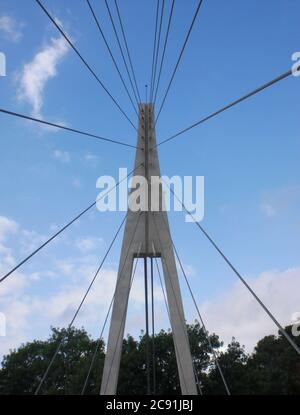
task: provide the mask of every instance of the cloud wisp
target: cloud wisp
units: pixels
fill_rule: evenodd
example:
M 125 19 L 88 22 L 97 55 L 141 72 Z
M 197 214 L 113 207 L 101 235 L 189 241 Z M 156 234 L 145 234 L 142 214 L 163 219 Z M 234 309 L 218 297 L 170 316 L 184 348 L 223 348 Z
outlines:
M 49 43 L 44 46 L 33 58 L 31 61 L 25 64 L 18 78 L 19 88 L 18 86 L 17 97 L 19 101 L 28 103 L 31 107 L 31 115 L 38 118 L 42 118 L 42 110 L 44 103 L 44 94 L 47 83 L 57 75 L 57 69 L 60 62 L 67 53 L 69 49 L 67 43 L 63 37 L 60 36 L 55 38 L 51 38 Z
M 69 152 L 68 151 L 64 151 L 56 149 L 56 150 L 53 151 L 53 157 L 57 160 L 63 163 L 69 163 L 71 160 L 71 156 Z
M 22 39 L 23 35 L 22 30 L 23 24 L 18 23 L 18 22 L 8 15 L 4 14 L 0 16 L 0 32 L 4 35 L 5 39 L 6 39 L 15 43 L 20 41 Z

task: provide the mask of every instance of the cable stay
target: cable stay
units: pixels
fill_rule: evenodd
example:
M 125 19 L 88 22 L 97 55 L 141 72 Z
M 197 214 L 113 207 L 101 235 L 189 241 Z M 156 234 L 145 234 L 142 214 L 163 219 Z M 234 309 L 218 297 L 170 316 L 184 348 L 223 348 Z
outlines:
M 44 12 L 67 42 L 69 45 L 77 55 L 85 66 L 100 85 L 102 88 L 111 99 L 120 111 L 132 126 L 135 130 L 137 130 L 135 126 L 128 116 L 104 84 L 100 79 L 96 73 L 74 45 L 70 39 L 66 34 L 61 28 L 57 22 L 51 15 L 45 7 L 41 2 L 40 0 L 35 0 L 36 2 Z
M 169 320 L 170 324 L 171 323 L 171 319 L 170 312 L 164 287 L 157 259 L 156 251 L 154 245 L 152 246 L 154 258 L 156 265 L 157 271 L 159 278 L 160 283 L 163 295 L 164 301 L 166 308 Z M 177 346 L 175 341 L 173 342 L 176 354 L 179 358 L 178 361 L 181 368 L 182 370 L 182 365 L 179 352 L 178 351 Z M 199 391 L 202 396 L 202 392 L 200 388 L 199 389 L 198 379 L 197 377 L 197 382 Z M 196 376 L 196 371 L 194 366 L 194 362 L 193 361 L 194 373 Z M 185 326 L 185 322 L 183 322 L 184 327 Z M 185 379 L 183 379 L 183 380 L 185 384 Z
M 154 40 L 153 46 L 152 61 L 151 75 L 150 90 L 150 99 L 151 99 L 153 87 L 154 66 L 154 65 L 156 53 L 157 41 L 158 20 L 159 12 L 160 0 L 157 0 L 156 14 L 155 21 Z
M 156 393 L 156 366 L 155 345 L 155 319 L 154 298 L 154 278 L 153 261 L 153 257 L 151 257 L 150 260 L 150 276 L 151 298 L 151 312 L 152 334 L 152 387 L 153 389 L 152 392 L 154 396 Z
M 113 245 L 125 222 L 127 215 L 126 214 L 115 234 L 112 241 L 109 246 L 98 268 L 87 289 L 72 319 L 67 328 L 67 332 L 70 330 L 84 303 L 86 298 L 90 291 L 103 265 Z M 66 336 L 63 336 L 60 341 L 58 346 L 44 373 L 35 392 L 35 395 L 38 395 L 41 388 L 46 379 L 51 368 L 62 346 Z
M 127 53 L 128 58 L 131 69 L 136 90 L 138 97 L 140 103 L 141 101 L 141 97 L 140 95 L 136 77 L 135 72 L 130 53 L 126 35 L 124 27 L 122 20 L 120 11 L 118 5 L 117 0 L 115 0 L 115 5 L 117 12 L 118 17 L 125 46 Z
M 134 229 L 131 240 L 130 241 L 124 262 L 124 265 L 126 264 L 126 260 L 130 251 L 131 246 L 134 240 L 135 236 L 138 226 L 142 213 L 143 212 L 140 212 L 136 223 Z M 124 313 L 122 319 L 122 323 L 117 333 L 117 338 L 116 345 L 115 345 L 112 357 L 112 362 L 114 361 L 116 353 L 117 344 L 119 341 L 121 335 L 122 327 L 124 326 L 126 317 L 126 313 Z M 108 380 L 110 376 L 112 368 L 112 365 L 110 365 L 107 381 L 104 387 L 104 395 L 106 391 L 108 384 Z M 121 279 L 120 277 L 117 281 L 116 288 L 114 294 L 115 297 L 117 290 Z M 140 244 L 139 248 L 139 252 L 140 252 L 141 246 Z M 122 268 L 122 272 L 124 268 L 124 267 L 123 265 Z M 131 284 L 130 289 L 132 285 L 132 281 L 131 280 Z
M 165 56 L 167 45 L 169 37 L 170 30 L 171 24 L 172 19 L 174 10 L 175 0 L 172 0 L 172 3 L 169 17 L 168 22 L 167 28 L 164 45 L 162 55 L 159 71 L 159 73 L 156 87 L 154 96 L 154 100 L 153 101 L 155 105 L 157 97 L 157 96 L 163 67 Z
M 162 0 L 161 13 L 159 26 L 158 35 L 157 45 L 156 52 L 154 68 L 153 79 L 152 91 L 151 92 L 150 100 L 152 103 L 153 99 L 154 90 L 155 88 L 156 76 L 158 61 L 160 47 L 161 41 L 161 36 L 163 20 L 165 4 L 165 0 Z
M 137 116 L 138 116 L 138 113 L 131 96 L 127 87 L 124 80 L 117 63 L 114 57 L 111 49 L 105 36 L 100 24 L 100 22 L 97 16 L 96 15 L 94 10 L 90 2 L 90 0 L 86 0 L 89 8 L 96 24 L 99 31 L 109 53 L 113 63 L 116 69 L 120 79 L 128 96 L 130 101 Z
M 169 83 L 166 91 L 156 118 L 155 123 L 156 124 L 158 120 L 165 103 L 166 99 L 168 95 L 172 84 L 176 73 L 183 55 L 184 51 L 186 47 L 191 33 L 195 22 L 201 7 L 203 0 L 199 0 L 199 2 L 195 12 L 190 26 L 183 45 L 181 50 L 176 64 L 174 69 Z
M 157 147 L 170 141 L 186 132 L 215 117 L 230 108 L 242 102 L 264 90 L 274 85 L 280 81 L 292 75 L 292 70 L 288 70 L 288 71 L 282 74 L 268 82 L 250 92 L 238 99 L 228 104 L 220 109 L 205 117 L 188 127 L 182 130 L 168 138 L 158 143 Z
M 108 4 L 107 0 L 105 0 L 105 3 L 108 14 L 117 42 L 125 67 L 128 78 L 136 101 L 136 102 L 138 109 L 141 101 L 139 95 L 138 88 L 137 90 L 137 94 L 130 74 L 130 73 L 123 50 L 119 37 L 114 21 L 110 8 Z
M 209 333 L 206 328 L 203 318 L 201 314 L 194 295 L 190 284 L 183 266 L 183 264 L 180 258 L 172 237 L 173 236 L 170 236 L 171 242 L 177 259 L 183 275 L 185 279 L 187 286 L 192 298 L 195 307 L 199 318 L 210 349 L 213 356 L 213 359 L 218 370 L 226 391 L 227 395 L 230 395 L 230 391 L 222 370 L 219 363 L 218 359 L 217 354 L 212 345 L 209 335 Z M 162 215 L 164 221 L 166 220 L 165 219 Z
M 11 111 L 1 108 L 0 107 L 0 112 L 9 115 L 32 121 L 49 126 L 67 131 L 93 138 L 104 141 L 136 149 L 137 147 L 128 143 L 108 138 L 76 129 L 62 125 L 54 123 L 41 119 L 40 119 L 23 114 Z
M 168 263 L 162 255 L 162 260 L 166 261 L 165 262 L 167 272 L 166 273 L 168 279 L 174 296 L 175 302 L 176 307 L 178 315 L 182 316 L 181 315 L 179 307 L 177 298 L 175 294 L 175 290 L 173 284 L 170 271 L 168 265 Z M 160 232 L 156 223 L 154 215 L 153 216 L 153 221 L 156 232 L 158 237 L 159 245 L 162 246 L 162 242 L 160 236 Z M 180 318 L 181 325 L 182 329 L 186 336 L 186 323 L 184 319 Z M 195 370 L 194 363 L 192 360 L 194 374 L 195 376 Z M 177 353 L 178 356 L 180 361 L 180 354 Z M 175 346 L 175 342 L 174 340 L 174 344 Z M 188 341 L 189 343 L 189 338 Z
M 213 359 L 218 370 L 225 388 L 227 395 L 230 395 L 230 391 L 222 370 L 220 366 L 216 351 L 215 351 L 213 347 L 210 339 L 209 334 L 204 323 L 203 319 L 198 306 L 194 295 L 189 282 L 181 260 L 180 259 L 178 252 L 174 244 L 173 240 L 172 239 L 172 244 L 179 264 L 183 275 L 184 275 L 185 280 L 190 293 L 194 304 L 204 332 L 213 356 Z
M 173 190 L 163 178 L 164 182 L 171 192 L 181 205 L 185 211 L 192 219 L 195 224 L 209 241 L 211 244 L 221 256 L 228 265 L 237 276 L 243 284 L 248 290 L 254 298 L 267 314 L 277 327 L 282 334 L 298 354 L 300 355 L 300 348 L 292 338 L 281 325 L 263 302 L 257 295 L 246 281 L 233 265 L 214 241 L 205 230 L 194 217 L 192 213 L 186 208 L 183 202 L 176 194 Z

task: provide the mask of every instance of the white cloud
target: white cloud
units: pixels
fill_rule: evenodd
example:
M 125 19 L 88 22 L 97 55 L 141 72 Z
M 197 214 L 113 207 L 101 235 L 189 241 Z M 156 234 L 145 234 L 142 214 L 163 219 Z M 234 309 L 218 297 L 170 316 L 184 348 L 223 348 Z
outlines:
M 15 261 L 14 257 L 13 257 L 10 249 L 1 243 L 0 244 L 0 256 L 1 260 L 0 269 L 2 271 L 3 275 L 5 271 L 10 269 L 15 266 Z
M 8 235 L 8 234 L 12 233 L 16 233 L 16 232 L 18 229 L 18 224 L 14 221 L 6 217 L 2 216 L 0 216 L 0 241 L 4 241 Z
M 23 292 L 26 284 L 26 280 L 23 274 L 19 273 L 15 273 L 17 274 L 14 274 L 14 278 L 10 278 L 6 280 L 6 282 L 1 284 L 0 287 L 0 297 L 3 301 L 4 296 L 19 297 Z M 0 268 L 1 276 L 2 274 L 2 268 Z
M 238 281 L 226 292 L 222 295 L 207 302 L 202 305 L 201 310 L 205 322 L 209 331 L 217 333 L 225 342 L 229 343 L 232 337 L 236 337 L 238 341 L 245 345 L 247 350 L 251 351 L 259 339 L 268 334 L 277 333 L 277 328 L 265 312 L 259 305 L 240 281 Z M 294 313 L 300 312 L 299 292 L 300 290 L 300 268 L 294 268 L 283 271 L 275 271 L 265 272 L 254 278 L 247 278 L 247 281 L 251 287 L 271 311 L 283 327 L 291 323 Z
M 74 264 L 67 261 L 59 261 L 57 264 L 57 268 L 59 272 L 66 276 L 71 276 L 73 273 L 74 268 Z
M 99 161 L 99 157 L 97 155 L 90 152 L 87 152 L 83 157 L 84 161 L 89 165 L 93 167 L 96 167 Z
M 16 42 L 20 41 L 23 35 L 21 29 L 23 25 L 18 23 L 14 19 L 7 15 L 1 15 L 0 18 L 0 32 L 4 33 L 5 37 L 9 40 Z
M 97 266 L 87 267 L 83 267 L 79 270 L 74 267 L 74 274 L 80 277 L 82 283 L 78 284 L 78 278 L 77 278 L 60 288 L 58 293 L 48 298 L 47 303 L 42 306 L 42 301 L 40 305 L 43 309 L 41 311 L 49 322 L 51 321 L 66 326 L 69 322 L 80 302 L 87 288 L 95 273 Z M 108 269 L 103 269 L 99 274 L 94 286 L 87 297 L 82 312 L 76 325 L 80 325 L 81 318 L 85 325 L 87 321 L 99 321 L 98 315 L 100 310 L 104 311 L 107 307 L 112 296 L 116 277 L 116 272 Z M 87 320 L 87 315 L 90 318 Z
M 54 150 L 53 153 L 53 157 L 59 161 L 63 163 L 67 163 L 71 161 L 71 156 L 69 152 L 67 151 L 58 150 Z
M 19 241 L 20 243 L 19 247 L 22 253 L 24 254 L 28 254 L 30 253 L 43 243 L 44 243 L 47 238 L 45 235 L 39 234 L 39 233 L 35 231 L 31 231 L 24 229 L 23 229 L 19 231 L 20 235 Z
M 84 159 L 87 161 L 92 161 L 97 159 L 98 157 L 95 155 L 89 152 L 90 153 L 87 153 L 85 154 Z
M 9 235 L 17 233 L 19 228 L 18 224 L 14 221 L 4 216 L 0 216 L 0 276 L 4 275 L 7 272 L 13 267 L 15 266 L 15 260 L 12 254 L 11 250 L 6 244 Z M 1 288 L 0 290 L 0 296 L 1 294 Z
M 103 242 L 101 238 L 87 237 L 86 238 L 82 238 L 78 240 L 77 239 L 76 246 L 80 251 L 84 253 L 92 251 L 96 249 L 99 244 L 99 243 Z
M 32 108 L 32 115 L 40 118 L 42 117 L 41 112 L 44 101 L 44 90 L 48 81 L 57 75 L 57 67 L 61 60 L 66 54 L 68 51 L 68 45 L 63 37 L 60 36 L 56 38 L 51 38 L 50 43 L 43 47 L 43 49 L 39 51 L 29 63 L 25 64 L 19 77 L 19 86 L 17 95 L 19 100 L 29 103 Z

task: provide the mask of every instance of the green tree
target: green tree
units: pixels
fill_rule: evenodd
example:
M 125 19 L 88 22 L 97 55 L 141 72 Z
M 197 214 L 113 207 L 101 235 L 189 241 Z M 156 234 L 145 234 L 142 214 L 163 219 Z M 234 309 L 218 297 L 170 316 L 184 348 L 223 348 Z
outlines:
M 123 342 L 123 347 L 118 390 L 119 394 L 133 393 L 134 394 L 147 394 L 146 355 L 146 345 L 147 339 L 146 335 L 142 333 L 138 343 L 130 335 Z M 155 364 L 156 381 L 155 392 L 157 395 L 164 394 L 180 394 L 180 386 L 176 359 L 172 332 L 162 330 L 154 336 Z M 201 383 L 206 377 L 206 372 L 211 364 L 211 352 L 210 347 L 203 329 L 197 321 L 191 325 L 187 325 L 187 330 L 196 373 Z M 149 336 L 150 351 L 151 359 L 150 357 L 151 390 L 153 393 L 153 375 L 152 352 L 153 338 Z M 217 336 L 214 334 L 210 336 L 210 341 L 215 350 L 222 346 Z
M 63 338 L 63 343 L 40 393 L 49 394 L 80 394 L 86 378 L 97 343 L 82 329 L 71 328 L 71 330 L 52 328 L 50 336 L 47 340 L 30 342 L 11 352 L 3 358 L 0 374 L 0 394 L 33 394 L 59 343 Z M 219 364 L 232 394 L 300 394 L 300 360 L 298 355 L 288 343 L 284 336 L 279 332 L 278 336 L 267 336 L 260 340 L 251 356 L 246 355 L 244 348 L 234 338 L 225 350 L 220 351 L 222 344 L 216 334 L 210 335 L 210 341 L 218 357 Z M 118 394 L 145 394 L 147 390 L 146 363 L 146 351 L 147 339 L 143 331 L 137 341 L 130 334 L 123 341 L 123 346 L 118 387 Z M 202 328 L 196 320 L 193 325 L 187 325 L 187 329 L 194 363 L 195 372 L 201 385 L 201 389 L 204 394 L 226 394 L 221 377 L 214 361 L 212 351 Z M 156 383 L 155 394 L 181 394 L 172 332 L 162 330 L 154 336 Z M 99 394 L 105 354 L 104 341 L 100 340 L 98 351 L 85 394 Z M 153 393 L 153 372 L 151 368 L 151 393 Z M 152 365 L 152 346 L 153 338 L 149 337 Z M 300 337 L 294 339 L 300 347 Z M 285 329 L 291 334 L 291 326 Z
M 249 360 L 247 367 L 249 372 L 249 377 L 252 385 L 250 393 L 259 394 L 282 394 L 287 395 L 291 394 L 300 395 L 300 357 L 287 341 L 280 331 L 277 336 L 271 335 L 265 337 L 259 341 L 252 356 Z M 284 328 L 291 336 L 300 348 L 300 337 L 292 337 L 291 326 Z
M 35 341 L 22 345 L 18 350 L 14 350 L 8 355 L 3 358 L 2 365 L 0 372 L 0 394 L 33 394 L 37 387 L 41 378 L 45 371 L 61 339 L 64 339 L 62 346 L 54 362 L 40 393 L 51 394 L 80 394 L 89 365 L 97 343 L 91 339 L 84 329 L 80 329 L 71 328 L 68 332 L 64 329 L 51 328 L 51 335 L 47 341 Z M 104 358 L 104 345 L 102 341 L 99 348 L 98 358 L 91 374 L 90 381 L 87 389 L 87 393 L 99 393 L 100 383 L 99 378 L 101 378 Z
M 22 345 L 18 350 L 14 350 L 4 357 L 0 374 L 0 394 L 33 394 L 53 355 L 59 343 L 63 338 L 63 344 L 39 393 L 50 394 L 80 394 L 96 347 L 96 341 L 89 336 L 84 329 L 71 328 L 68 332 L 64 329 L 52 328 L 50 337 L 45 341 L 35 341 Z M 123 341 L 123 346 L 118 389 L 118 394 L 145 394 L 147 390 L 146 371 L 146 337 L 143 332 L 138 341 L 129 335 Z M 156 394 L 180 394 L 180 388 L 172 332 L 163 330 L 154 336 L 155 354 Z M 200 381 L 206 378 L 206 372 L 211 364 L 211 354 L 206 337 L 198 322 L 187 326 L 195 368 Z M 105 354 L 103 341 L 101 341 L 97 357 L 85 393 L 90 394 L 99 394 Z M 221 343 L 216 335 L 211 335 L 210 339 L 215 348 L 221 347 Z M 152 338 L 150 338 L 151 364 L 152 366 Z M 151 385 L 153 385 L 153 372 L 151 368 Z
M 231 394 L 241 394 L 246 393 L 248 382 L 249 384 L 248 378 L 247 367 L 248 357 L 243 347 L 233 338 L 226 351 L 222 352 L 217 356 L 219 365 Z M 221 376 L 219 370 L 213 361 L 213 365 L 204 383 L 204 388 L 203 392 L 206 394 L 225 394 L 227 393 Z

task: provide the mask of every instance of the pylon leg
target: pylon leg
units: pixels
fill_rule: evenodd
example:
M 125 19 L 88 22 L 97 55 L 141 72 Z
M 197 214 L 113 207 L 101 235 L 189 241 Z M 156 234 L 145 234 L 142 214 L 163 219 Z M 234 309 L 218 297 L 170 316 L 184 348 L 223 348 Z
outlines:
M 157 222 L 157 230 L 160 245 L 159 250 L 161 257 L 162 264 L 166 289 L 167 298 L 170 316 L 170 320 L 172 331 L 178 370 L 180 383 L 182 394 L 191 395 L 196 395 L 197 391 L 194 371 L 186 325 L 178 277 L 174 253 L 165 213 L 161 212 L 153 215 L 154 221 Z M 165 214 L 165 218 L 161 217 Z
M 131 280 L 134 258 L 138 251 L 137 240 L 134 238 L 137 231 L 137 222 L 140 218 L 136 215 L 129 213 L 127 218 L 118 273 L 117 282 L 113 307 L 105 360 L 100 393 L 102 395 L 112 395 L 116 394 L 119 371 L 125 325 L 127 312 L 128 302 L 131 284 Z

